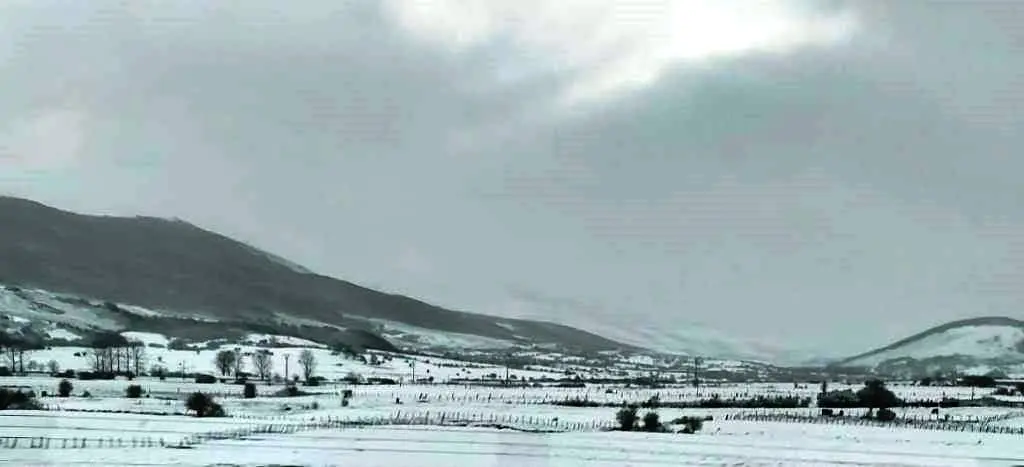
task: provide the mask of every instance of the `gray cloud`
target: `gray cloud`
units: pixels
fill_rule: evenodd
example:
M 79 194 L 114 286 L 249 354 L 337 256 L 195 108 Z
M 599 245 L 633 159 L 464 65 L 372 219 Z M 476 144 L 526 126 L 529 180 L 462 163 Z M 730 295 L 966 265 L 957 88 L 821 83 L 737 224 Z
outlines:
M 606 48 L 568 41 L 575 27 L 565 14 L 613 15 L 576 4 L 543 13 L 552 31 L 538 40 L 525 39 L 537 25 L 512 26 L 489 20 L 519 13 L 503 2 L 482 2 L 475 18 L 397 11 L 362 2 L 305 2 L 284 9 L 256 0 L 228 9 L 200 3 L 23 2 L 0 9 L 0 190 L 90 212 L 179 216 L 254 243 L 321 272 L 469 310 L 562 320 L 629 337 L 658 331 L 705 336 L 711 327 L 760 349 L 779 345 L 850 353 L 948 319 L 993 314 L 1021 317 L 1023 184 L 1013 149 L 1020 147 L 1020 8 L 907 2 L 779 3 L 756 17 L 788 25 L 784 35 L 766 27 L 756 41 L 787 46 L 732 47 L 728 53 L 687 55 L 674 48 L 656 60 L 637 53 L 645 48 Z M 639 30 L 615 22 L 608 35 L 641 45 L 649 43 Z M 467 37 L 439 36 L 423 19 L 466 27 Z M 647 79 L 633 80 L 608 63 L 628 63 L 649 71 Z M 848 26 L 844 36 L 822 33 L 817 23 Z M 647 30 L 665 26 L 652 18 Z

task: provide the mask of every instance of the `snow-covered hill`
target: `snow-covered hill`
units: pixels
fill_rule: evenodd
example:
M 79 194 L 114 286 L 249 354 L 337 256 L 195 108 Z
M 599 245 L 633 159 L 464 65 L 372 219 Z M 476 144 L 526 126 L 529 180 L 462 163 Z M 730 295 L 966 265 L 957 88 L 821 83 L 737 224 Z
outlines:
M 987 317 L 952 322 L 903 339 L 891 345 L 852 357 L 837 363 L 838 366 L 889 367 L 896 367 L 926 371 L 942 371 L 954 369 L 961 371 L 973 368 L 985 368 L 1015 373 L 1020 371 L 1024 365 L 1024 322 L 1005 317 Z

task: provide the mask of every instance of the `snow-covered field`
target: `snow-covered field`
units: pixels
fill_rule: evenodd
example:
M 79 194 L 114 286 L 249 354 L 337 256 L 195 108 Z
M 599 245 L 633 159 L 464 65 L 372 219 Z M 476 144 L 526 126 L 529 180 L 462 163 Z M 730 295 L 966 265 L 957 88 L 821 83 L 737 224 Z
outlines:
M 193 379 L 142 377 L 132 380 L 73 380 L 72 398 L 53 397 L 60 379 L 40 374 L 0 378 L 0 385 L 32 388 L 42 396 L 43 411 L 0 411 L 0 465 L 292 465 L 423 466 L 722 465 L 874 465 L 927 466 L 1024 465 L 1024 410 L 1005 408 L 949 408 L 932 415 L 931 409 L 896 409 L 898 422 L 885 426 L 858 420 L 862 409 L 847 410 L 845 418 L 821 418 L 816 408 L 782 409 L 658 409 L 662 422 L 685 416 L 713 416 L 698 434 L 623 433 L 605 431 L 615 425 L 615 407 L 564 407 L 553 403 L 573 398 L 611 405 L 642 402 L 656 396 L 663 403 L 694 401 L 716 395 L 724 399 L 760 396 L 795 396 L 813 399 L 821 388 L 815 384 L 759 383 L 640 389 L 619 385 L 494 387 L 441 384 L 448 381 L 505 379 L 506 367 L 432 357 L 375 353 L 367 360 L 334 355 L 320 344 L 293 337 L 250 334 L 241 344 L 198 350 L 167 350 L 169 340 L 160 334 L 129 332 L 124 337 L 146 343 L 146 370 L 155 365 L 170 371 L 218 374 L 214 361 L 217 350 L 237 348 L 243 355 L 262 349 L 260 342 L 275 341 L 272 374 L 299 375 L 298 355 L 308 349 L 317 359 L 315 374 L 327 378 L 325 386 L 299 388 L 311 394 L 294 397 L 275 397 L 283 385 L 258 383 L 256 398 L 243 399 L 241 384 L 196 384 Z M 888 386 L 900 398 L 911 400 L 986 397 L 991 390 L 948 387 L 924 387 L 893 383 Z M 90 370 L 93 360 L 85 347 L 56 347 L 29 355 L 37 365 L 53 360 L 63 369 Z M 229 415 L 223 418 L 196 418 L 185 416 L 184 398 L 197 390 L 214 396 Z M 515 381 L 564 377 L 572 359 L 555 358 L 548 367 L 508 371 Z M 340 381 L 354 374 L 366 378 L 390 378 L 402 385 L 350 385 Z M 126 387 L 138 383 L 145 395 L 137 400 L 124 397 Z M 861 385 L 829 383 L 829 390 L 859 389 Z M 71 339 L 72 333 L 56 326 L 48 332 Z M 623 364 L 651 364 L 650 358 L 637 357 Z M 409 384 L 430 377 L 437 384 Z M 343 391 L 353 392 L 348 404 L 343 404 Z
M 942 409 L 953 419 L 967 421 L 960 432 L 889 426 L 866 426 L 854 419 L 826 423 L 751 421 L 743 415 L 778 416 L 784 414 L 812 417 L 817 409 L 658 409 L 663 422 L 684 415 L 710 415 L 715 417 L 696 435 L 607 432 L 601 431 L 614 425 L 614 408 L 559 407 L 543 403 L 573 396 L 612 401 L 639 400 L 659 393 L 663 400 L 696 398 L 695 389 L 557 388 L 502 388 L 437 385 L 347 386 L 338 384 L 302 389 L 319 394 L 288 398 L 268 396 L 281 387 L 260 385 L 258 398 L 241 399 L 241 386 L 140 378 L 134 381 L 73 381 L 75 397 L 41 399 L 48 411 L 0 411 L 0 464 L 19 465 L 266 465 L 270 464 L 387 466 L 402 465 L 444 466 L 701 465 L 798 465 L 1007 466 L 1024 464 L 1024 435 L 984 433 L 977 429 L 985 418 L 1007 414 L 1014 416 L 991 424 L 1024 429 L 1024 413 L 1014 409 L 984 408 Z M 184 412 L 183 397 L 196 389 L 215 394 L 228 413 L 228 418 L 200 419 L 173 414 Z M 813 393 L 817 388 L 796 389 L 790 384 L 754 384 L 702 388 L 702 396 L 712 392 L 731 394 Z M 57 378 L 34 376 L 3 378 L 0 383 L 55 391 Z M 442 426 L 457 421 L 500 424 L 518 428 L 563 431 L 559 433 L 530 433 L 474 427 Z M 895 385 L 894 391 L 936 396 L 969 390 L 949 388 L 925 388 Z M 122 397 L 125 386 L 133 383 L 142 385 L 151 395 L 137 400 Z M 919 420 L 933 417 L 928 409 L 899 409 L 899 417 Z M 356 427 L 331 422 L 374 420 L 384 426 Z M 342 407 L 341 390 L 352 389 L 351 403 Z M 76 396 L 87 389 L 93 397 Z M 104 413 L 100 410 L 136 413 Z
M 497 466 L 754 465 L 1012 466 L 1024 463 L 1024 448 L 1020 436 L 834 425 L 812 425 L 763 422 L 719 421 L 706 423 L 702 432 L 693 435 L 586 431 L 558 433 L 528 433 L 505 430 L 447 426 L 394 426 L 318 428 L 309 425 L 303 428 L 299 419 L 210 419 L 59 412 L 0 412 L 3 432 L 0 436 L 0 463 L 11 465 L 298 465 L 419 466 Z M 266 433 L 244 432 L 247 427 L 276 425 L 277 429 Z M 281 433 L 288 424 L 295 424 L 294 432 Z M 173 449 L 181 440 L 189 440 L 182 449 Z M 572 409 L 558 409 L 562 413 L 572 413 Z M 200 436 L 216 432 L 223 436 Z

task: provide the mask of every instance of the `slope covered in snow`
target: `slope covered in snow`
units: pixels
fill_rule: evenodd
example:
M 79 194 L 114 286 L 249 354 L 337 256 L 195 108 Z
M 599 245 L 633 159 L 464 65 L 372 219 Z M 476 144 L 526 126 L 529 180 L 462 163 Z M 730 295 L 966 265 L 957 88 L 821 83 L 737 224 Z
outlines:
M 942 358 L 955 359 L 963 363 L 1017 363 L 1024 362 L 1024 322 L 1008 318 L 995 317 L 957 321 L 939 326 L 899 341 L 888 346 L 849 358 L 837 364 L 843 366 L 860 366 L 873 367 L 890 361 L 911 359 L 916 360 L 934 360 Z

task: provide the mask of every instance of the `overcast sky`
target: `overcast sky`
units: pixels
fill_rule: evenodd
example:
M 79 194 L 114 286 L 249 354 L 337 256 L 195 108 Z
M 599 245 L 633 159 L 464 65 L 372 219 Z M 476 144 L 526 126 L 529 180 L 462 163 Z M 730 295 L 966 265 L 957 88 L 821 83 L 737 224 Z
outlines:
M 83 212 L 175 216 L 262 247 L 324 274 L 470 311 L 562 321 L 622 338 L 642 334 L 661 341 L 694 334 L 839 354 L 857 352 L 952 319 L 988 315 L 1024 318 L 1024 173 L 1021 93 L 1024 82 L 1024 5 L 1011 2 L 829 2 L 521 0 L 379 1 L 79 1 L 9 0 L 0 3 L 0 191 Z

